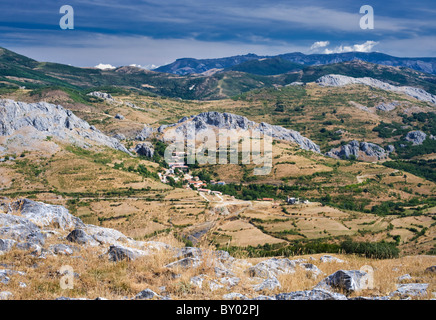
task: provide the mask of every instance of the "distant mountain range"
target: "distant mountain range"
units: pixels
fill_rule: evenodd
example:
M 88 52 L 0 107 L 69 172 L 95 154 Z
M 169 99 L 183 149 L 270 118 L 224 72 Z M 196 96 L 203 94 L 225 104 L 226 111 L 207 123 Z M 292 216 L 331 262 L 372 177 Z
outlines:
M 298 68 L 298 65 L 309 66 L 324 65 L 359 60 L 371 63 L 397 67 L 404 67 L 431 74 L 436 74 L 436 58 L 400 58 L 381 53 L 374 52 L 370 53 L 356 52 L 352 52 L 332 54 L 314 54 L 308 55 L 297 52 L 272 56 L 260 56 L 253 54 L 241 55 L 223 58 L 213 59 L 201 59 L 187 58 L 179 59 L 172 63 L 155 69 L 154 71 L 170 73 L 181 75 L 196 74 L 204 73 L 210 70 L 233 70 L 244 71 L 250 64 L 246 63 L 252 61 L 257 61 L 256 67 L 250 71 L 263 70 L 256 74 L 278 74 L 288 72 L 286 64 L 293 63 L 293 68 Z M 282 69 L 283 72 L 275 73 L 265 73 L 264 68 L 260 65 L 270 65 L 275 62 L 276 69 Z M 281 67 L 277 68 L 278 63 Z M 240 66 L 239 70 L 236 66 Z
M 418 67 L 430 71 L 436 70 L 436 58 L 397 58 L 377 53 L 350 53 L 327 55 L 305 55 L 298 53 L 265 58 L 255 55 L 249 55 L 218 59 L 199 60 L 193 59 L 181 59 L 172 64 L 150 71 L 130 66 L 119 67 L 112 70 L 102 70 L 94 68 L 80 68 L 51 62 L 40 62 L 0 47 L 0 91 L 16 90 L 21 87 L 34 90 L 49 87 L 59 87 L 84 94 L 82 98 L 89 99 L 85 94 L 93 91 L 105 91 L 108 87 L 139 91 L 144 94 L 196 100 L 209 100 L 233 97 L 254 89 L 270 88 L 284 86 L 297 82 L 313 82 L 325 75 L 334 74 L 357 78 L 368 77 L 388 83 L 395 86 L 409 86 L 422 89 L 436 96 L 436 74 L 417 71 Z M 402 64 L 408 67 L 393 67 L 386 64 Z M 366 63 L 363 58 L 372 61 Z

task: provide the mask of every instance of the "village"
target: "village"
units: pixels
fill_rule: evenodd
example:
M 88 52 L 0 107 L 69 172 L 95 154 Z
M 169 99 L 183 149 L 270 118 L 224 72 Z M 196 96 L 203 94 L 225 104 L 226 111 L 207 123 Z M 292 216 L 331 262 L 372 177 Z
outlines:
M 196 190 L 200 195 L 207 194 L 217 196 L 223 202 L 222 192 L 214 190 L 207 189 L 208 184 L 211 185 L 225 185 L 227 182 L 211 180 L 208 183 L 202 180 L 197 176 L 193 176 L 190 172 L 189 167 L 184 163 L 186 152 L 172 152 L 172 161 L 168 165 L 169 167 L 163 172 L 158 173 L 161 182 L 167 184 L 174 180 L 175 183 L 180 182 L 186 183 L 182 186 L 189 190 Z M 290 205 L 303 204 L 310 204 L 309 200 L 288 196 L 285 203 Z M 266 201 L 274 204 L 278 201 L 273 198 L 258 198 L 257 201 Z M 206 198 L 207 201 L 210 201 Z

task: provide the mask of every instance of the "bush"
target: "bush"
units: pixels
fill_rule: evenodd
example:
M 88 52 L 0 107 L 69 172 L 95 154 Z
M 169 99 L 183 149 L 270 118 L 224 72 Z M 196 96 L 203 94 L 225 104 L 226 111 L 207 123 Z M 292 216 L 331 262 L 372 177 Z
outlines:
M 382 242 L 354 242 L 349 240 L 341 243 L 341 248 L 345 253 L 350 254 L 354 253 L 355 254 L 363 255 L 368 258 L 379 259 L 383 259 L 398 258 L 400 250 L 396 246 L 396 245 L 392 243 Z

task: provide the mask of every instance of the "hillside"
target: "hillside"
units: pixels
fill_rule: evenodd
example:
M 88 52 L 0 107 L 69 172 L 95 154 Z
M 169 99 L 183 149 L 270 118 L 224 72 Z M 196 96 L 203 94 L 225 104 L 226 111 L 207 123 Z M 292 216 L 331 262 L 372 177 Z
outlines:
M 237 65 L 244 70 L 218 71 L 211 75 L 176 75 L 126 67 L 105 71 L 38 62 L 2 48 L 0 55 L 0 193 L 3 202 L 0 209 L 0 237 L 0 263 L 8 266 L 14 261 L 21 261 L 7 269 L 27 272 L 5 274 L 10 284 L 0 283 L 0 292 L 10 291 L 16 298 L 30 298 L 22 282 L 38 287 L 35 297 L 53 299 L 62 295 L 55 272 L 66 260 L 80 275 L 74 297 L 122 299 L 135 296 L 147 288 L 156 293 L 152 297 L 181 299 L 256 298 L 262 295 L 272 298 L 348 299 L 366 296 L 388 299 L 429 299 L 434 288 L 434 275 L 427 268 L 433 266 L 436 243 L 436 125 L 434 76 L 413 70 L 356 61 L 317 66 L 302 66 L 279 59 L 249 60 Z M 164 160 L 165 150 L 171 142 L 167 134 L 173 131 L 186 136 L 191 128 L 216 140 L 220 129 L 243 133 L 261 133 L 259 138 L 237 139 L 238 151 L 228 147 L 228 157 L 234 154 L 240 159 L 240 147 L 248 141 L 264 142 L 267 135 L 272 137 L 272 170 L 262 176 L 254 174 L 260 163 L 190 164 L 184 173 L 170 168 Z M 323 279 L 341 269 L 358 270 L 365 265 L 373 265 L 378 283 L 375 290 L 348 292 L 326 289 Z M 46 225 L 40 209 L 22 213 L 23 200 L 31 208 L 46 207 L 33 201 L 57 206 L 56 213 L 68 213 L 63 220 L 75 224 L 62 227 L 62 222 Z M 218 273 L 199 252 L 214 255 L 236 262 L 221 268 L 225 274 Z M 275 274 L 276 280 L 256 279 L 256 272 L 274 270 L 275 263 L 284 263 L 290 274 Z M 76 228 L 88 234 L 89 246 L 72 242 L 68 236 Z M 413 296 L 398 289 L 396 285 L 417 284 L 423 295 Z M 397 278 L 409 272 L 412 277 L 403 283 Z M 225 277 L 239 279 L 235 286 L 225 281 Z M 204 280 L 205 288 L 217 286 L 217 290 L 199 290 Z M 183 269 L 184 263 L 193 264 L 199 268 Z M 328 253 L 344 261 L 326 258 Z M 21 235 L 28 227 L 32 236 Z M 38 270 L 31 269 L 35 262 L 41 264 Z M 270 75 L 288 69 L 287 73 Z M 199 187 L 212 192 L 199 192 Z

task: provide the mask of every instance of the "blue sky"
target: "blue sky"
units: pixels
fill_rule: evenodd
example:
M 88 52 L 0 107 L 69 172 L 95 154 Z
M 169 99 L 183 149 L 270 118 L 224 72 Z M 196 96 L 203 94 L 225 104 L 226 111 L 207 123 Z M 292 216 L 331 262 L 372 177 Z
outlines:
M 0 45 L 38 60 L 64 63 L 79 66 L 94 66 L 98 64 L 109 64 L 115 66 L 136 64 L 141 66 L 162 65 L 184 57 L 211 58 L 250 53 L 269 55 L 299 51 L 305 53 L 328 53 L 350 51 L 378 51 L 397 56 L 421 57 L 436 56 L 436 8 L 433 0 L 419 0 L 413 1 L 395 0 L 374 1 L 326 0 L 219 0 L 149 0 L 145 1 L 83 0 L 55 0 L 48 1 L 0 0 Z M 358 11 L 362 5 L 370 5 L 374 8 L 375 26 L 373 30 L 363 30 L 358 26 L 362 15 Z M 62 15 L 58 12 L 62 5 L 71 5 L 74 9 L 74 30 L 62 30 L 58 24 Z

